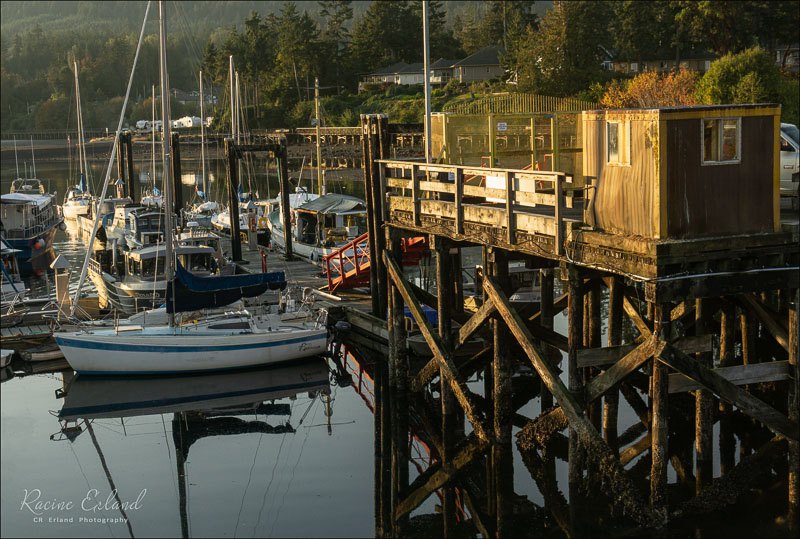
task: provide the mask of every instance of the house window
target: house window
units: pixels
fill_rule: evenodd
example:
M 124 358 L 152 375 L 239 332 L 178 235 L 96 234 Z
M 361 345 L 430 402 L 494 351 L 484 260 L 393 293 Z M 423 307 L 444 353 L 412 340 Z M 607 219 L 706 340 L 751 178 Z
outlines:
M 707 165 L 740 163 L 740 148 L 741 144 L 740 129 L 740 118 L 723 118 L 719 119 L 701 119 L 703 145 L 702 164 Z
M 612 121 L 607 121 L 606 157 L 606 162 L 610 165 L 630 165 L 630 122 Z

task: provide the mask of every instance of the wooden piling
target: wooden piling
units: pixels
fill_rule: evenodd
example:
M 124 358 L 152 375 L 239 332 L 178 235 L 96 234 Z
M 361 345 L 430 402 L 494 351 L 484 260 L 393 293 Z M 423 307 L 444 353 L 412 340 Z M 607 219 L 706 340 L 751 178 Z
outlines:
M 720 473 L 723 477 L 735 467 L 735 448 L 736 444 L 733 433 L 732 417 L 733 409 L 729 403 L 720 400 L 720 439 L 719 443 L 720 453 Z M 720 321 L 720 367 L 728 367 L 734 365 L 735 351 L 735 306 L 728 302 L 723 302 Z
M 584 302 L 581 290 L 583 282 L 578 269 L 574 264 L 567 266 L 568 280 L 568 389 L 573 392 L 579 392 L 584 384 L 577 365 L 577 353 L 582 344 L 583 334 L 583 306 Z M 583 478 L 583 462 L 578 432 L 570 423 L 568 449 L 568 477 L 570 522 L 572 527 L 572 535 L 582 535 L 580 523 L 580 517 L 583 505 L 580 496 L 580 491 Z
M 179 224 L 181 219 L 181 210 L 183 207 L 183 201 L 181 177 L 180 141 L 180 135 L 174 132 L 171 134 L 172 140 L 172 150 L 173 184 L 173 197 L 174 211 L 178 216 Z M 238 229 L 238 216 L 237 218 L 237 231 Z M 233 259 L 238 261 L 241 257 Z M 237 181 L 237 189 L 238 187 L 238 179 Z
M 651 477 L 650 503 L 651 509 L 657 516 L 662 524 L 666 524 L 668 508 L 667 487 L 667 471 L 669 459 L 668 446 L 668 367 L 663 363 L 654 357 L 653 362 L 650 398 L 652 406 L 651 433 Z M 654 317 L 654 335 L 659 341 L 664 341 L 668 338 L 669 322 L 669 307 L 662 304 L 656 304 L 652 310 Z
M 391 329 L 390 340 L 390 361 L 394 367 L 396 392 L 394 396 L 393 425 L 394 438 L 393 445 L 393 488 L 392 517 L 394 521 L 394 537 L 405 537 L 408 524 L 408 514 L 395 519 L 394 508 L 408 493 L 409 476 L 408 467 L 409 458 L 408 433 L 409 424 L 408 415 L 409 400 L 408 395 L 408 380 L 409 372 L 405 320 L 402 296 L 395 285 L 389 284 L 389 325 Z M 402 253 L 400 238 L 392 235 L 393 229 L 387 229 L 387 244 L 396 259 L 401 259 Z
M 117 147 L 117 169 L 118 179 L 123 182 L 123 196 L 128 196 L 130 187 L 126 179 L 125 157 L 126 151 L 126 146 L 124 142 L 127 135 L 126 133 L 120 133 L 118 138 Z
M 492 445 L 492 460 L 494 472 L 496 502 L 495 537 L 505 537 L 511 535 L 509 528 L 514 493 L 513 468 L 513 458 L 511 440 L 511 429 L 513 414 L 511 376 L 511 359 L 509 355 L 508 343 L 511 337 L 502 320 L 492 321 L 494 354 L 493 363 L 493 410 L 494 439 Z M 500 285 L 507 296 L 511 294 L 508 270 L 508 257 L 504 251 L 495 248 L 491 252 L 491 274 Z
M 225 144 L 226 166 L 228 181 L 228 193 L 229 209 L 231 244 L 231 256 L 234 261 L 238 262 L 242 262 L 242 257 L 240 233 L 238 191 L 239 182 L 238 178 L 237 165 L 236 146 L 232 138 L 225 138 Z M 180 188 L 180 180 L 176 179 L 177 187 Z M 174 162 L 179 162 L 178 156 L 176 154 Z M 178 135 L 173 135 L 173 141 L 176 141 Z M 178 168 L 177 173 L 181 172 Z
M 430 243 L 436 255 L 437 306 L 438 316 L 438 332 L 443 346 L 448 354 L 452 354 L 452 339 L 451 339 L 453 292 L 452 284 L 451 258 L 449 254 L 449 241 L 435 236 L 430 236 Z M 454 455 L 455 443 L 454 430 L 455 415 L 453 393 L 445 382 L 446 373 L 440 368 L 440 386 L 442 425 L 442 461 L 445 466 L 451 461 Z M 442 488 L 443 537 L 451 537 L 455 536 L 456 516 L 456 496 L 452 484 Z
M 696 459 L 695 492 L 698 493 L 711 484 L 713 476 L 713 408 L 714 398 L 712 393 L 705 389 L 700 389 L 695 392 L 695 443 Z M 710 327 L 711 315 L 709 311 L 709 303 L 707 299 L 697 298 L 695 302 L 695 336 L 704 335 Z M 701 352 L 696 355 L 698 363 L 707 368 L 712 368 L 712 358 L 709 352 Z
M 793 379 L 790 383 L 788 399 L 789 420 L 796 424 L 800 418 L 798 411 L 800 407 L 800 379 L 799 344 L 798 340 L 800 329 L 798 325 L 798 309 L 800 309 L 800 289 L 793 289 L 787 304 L 789 310 L 788 317 L 789 357 Z M 789 440 L 789 467 L 788 490 L 788 503 L 789 509 L 787 518 L 790 531 L 796 533 L 800 528 L 800 443 L 795 440 Z
M 547 329 L 552 330 L 554 322 L 554 309 L 553 305 L 554 297 L 554 277 L 552 268 L 544 268 L 539 270 L 540 284 L 540 324 Z M 540 398 L 542 412 L 553 406 L 553 396 L 546 387 L 543 381 L 541 381 Z M 544 345 L 545 357 L 550 361 L 552 354 L 552 348 L 548 345 Z M 533 126 L 533 119 L 531 121 Z
M 125 137 L 125 142 L 128 172 L 128 180 L 127 184 L 128 188 L 128 196 L 131 198 L 132 202 L 136 202 L 136 197 L 135 186 L 138 180 L 134 181 L 134 160 L 132 142 L 132 134 L 128 132 Z
M 613 276 L 607 279 L 609 291 L 608 326 L 608 346 L 616 346 L 622 344 L 623 283 L 621 277 Z M 604 396 L 604 407 L 603 432 L 605 441 L 615 453 L 619 453 L 618 429 L 619 391 L 612 387 Z

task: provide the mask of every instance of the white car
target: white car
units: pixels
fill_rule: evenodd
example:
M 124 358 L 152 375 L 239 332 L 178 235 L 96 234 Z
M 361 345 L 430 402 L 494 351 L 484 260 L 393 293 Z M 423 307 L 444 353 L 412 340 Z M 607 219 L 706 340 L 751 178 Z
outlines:
M 800 169 L 800 137 L 798 128 L 795 124 L 781 123 L 780 144 L 780 188 L 781 194 L 798 194 L 798 183 L 797 176 Z

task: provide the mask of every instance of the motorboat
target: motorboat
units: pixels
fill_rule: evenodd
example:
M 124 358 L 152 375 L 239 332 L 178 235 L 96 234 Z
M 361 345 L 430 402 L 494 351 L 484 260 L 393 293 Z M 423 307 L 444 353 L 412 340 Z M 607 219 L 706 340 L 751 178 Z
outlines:
M 167 285 L 166 270 L 166 248 L 163 242 L 132 250 L 119 252 L 112 250 L 96 251 L 95 256 L 90 262 L 88 272 L 89 277 L 97 289 L 101 307 L 113 306 L 121 313 L 130 314 L 160 306 L 165 302 Z M 217 258 L 218 252 L 208 246 L 176 246 L 175 254 L 186 268 L 193 274 L 207 276 L 217 273 L 218 265 Z
M 20 250 L 16 254 L 20 274 L 25 275 L 46 270 L 50 260 L 46 255 L 52 251 L 53 239 L 58 229 L 65 229 L 64 220 L 56 201 L 56 194 L 47 194 L 40 180 L 31 178 L 21 179 L 13 180 L 9 193 L 0 196 L 2 222 L 4 238 L 9 247 Z
M 362 199 L 342 194 L 329 193 L 318 197 L 296 207 L 290 209 L 291 222 L 289 228 L 291 236 L 293 253 L 320 264 L 324 257 L 367 232 L 366 205 Z M 280 249 L 284 247 L 285 229 L 281 207 L 277 206 L 269 215 L 273 246 Z

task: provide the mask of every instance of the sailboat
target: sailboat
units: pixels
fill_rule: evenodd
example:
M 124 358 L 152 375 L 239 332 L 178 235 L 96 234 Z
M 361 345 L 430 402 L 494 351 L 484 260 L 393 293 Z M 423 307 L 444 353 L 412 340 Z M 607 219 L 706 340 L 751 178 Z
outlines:
M 88 169 L 88 165 L 85 152 L 85 145 L 80 98 L 79 84 L 77 62 L 73 61 L 74 69 L 76 93 L 76 99 L 78 131 L 79 183 L 68 190 L 62 205 L 62 213 L 65 219 L 74 220 L 80 215 L 84 216 L 88 214 L 90 206 L 93 202 L 93 198 L 89 193 L 87 181 Z
M 287 321 L 275 314 L 254 315 L 248 311 L 233 311 L 176 325 L 175 313 L 228 305 L 243 297 L 257 297 L 269 289 L 286 288 L 286 281 L 283 272 L 225 276 L 199 277 L 191 274 L 176 260 L 172 219 L 172 207 L 169 122 L 165 121 L 162 141 L 165 199 L 165 238 L 168 324 L 146 326 L 134 325 L 55 332 L 54 337 L 71 367 L 80 374 L 124 374 L 195 373 L 282 363 L 323 353 L 327 347 L 327 332 L 323 310 L 316 319 Z M 161 62 L 162 118 L 169 119 L 168 77 L 166 71 L 165 27 L 163 2 L 159 2 Z M 83 269 L 88 265 L 88 256 Z

